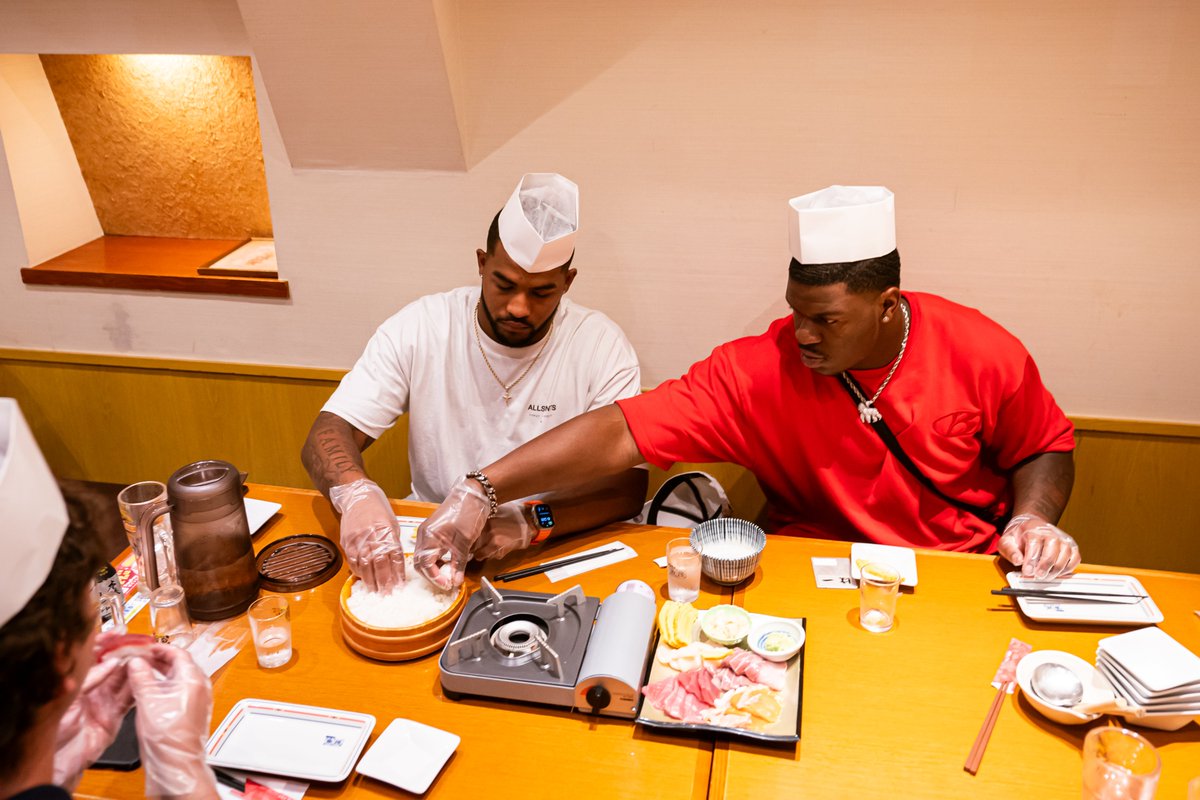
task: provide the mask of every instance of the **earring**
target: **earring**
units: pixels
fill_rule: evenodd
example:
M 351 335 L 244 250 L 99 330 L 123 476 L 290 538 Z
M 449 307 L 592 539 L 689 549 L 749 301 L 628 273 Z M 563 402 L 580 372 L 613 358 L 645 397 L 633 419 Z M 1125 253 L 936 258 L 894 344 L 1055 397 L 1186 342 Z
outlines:
M 885 323 L 889 322 L 890 318 L 889 316 L 885 315 L 882 318 L 882 322 Z

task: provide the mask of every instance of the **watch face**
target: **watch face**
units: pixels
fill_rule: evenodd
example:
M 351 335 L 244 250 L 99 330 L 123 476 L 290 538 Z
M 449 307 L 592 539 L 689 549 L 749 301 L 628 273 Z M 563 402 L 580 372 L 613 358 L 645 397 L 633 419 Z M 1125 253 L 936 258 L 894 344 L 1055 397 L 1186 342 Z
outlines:
M 554 528 L 554 519 L 549 505 L 544 503 L 538 503 L 533 506 L 533 516 L 535 521 L 539 528 L 546 529 Z

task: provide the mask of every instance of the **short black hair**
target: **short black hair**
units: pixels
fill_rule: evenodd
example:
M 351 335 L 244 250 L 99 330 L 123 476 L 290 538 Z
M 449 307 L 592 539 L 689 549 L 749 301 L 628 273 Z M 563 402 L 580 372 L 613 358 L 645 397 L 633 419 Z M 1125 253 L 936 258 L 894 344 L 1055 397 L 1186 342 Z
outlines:
M 900 287 L 900 259 L 897 248 L 888 253 L 878 257 L 855 261 L 820 264 L 802 264 L 793 257 L 789 267 L 789 279 L 810 286 L 820 286 L 845 283 L 849 292 L 859 293 L 871 291 L 882 292 L 891 287 Z
M 27 737 L 41 708 L 52 702 L 59 694 L 63 681 L 58 660 L 62 653 L 84 641 L 98 621 L 94 615 L 86 613 L 83 607 L 84 593 L 90 591 L 98 571 L 104 564 L 100 542 L 89 521 L 86 509 L 77 499 L 67 497 L 69 522 L 49 575 L 33 596 L 17 614 L 0 628 L 0 704 L 5 710 L 0 717 L 0 780 L 10 779 L 30 755 Z M 12 525 L 11 520 L 0 520 L 0 525 Z
M 486 247 L 486 252 L 490 255 L 494 255 L 496 243 L 499 241 L 498 220 L 501 212 L 497 212 L 493 219 L 487 232 Z
M 496 245 L 499 239 L 498 223 L 500 212 L 497 212 L 491 223 L 487 234 L 486 245 L 486 252 L 490 255 L 494 255 Z M 565 263 L 558 267 L 560 269 L 569 269 L 573 261 L 574 253 L 573 249 L 571 255 Z

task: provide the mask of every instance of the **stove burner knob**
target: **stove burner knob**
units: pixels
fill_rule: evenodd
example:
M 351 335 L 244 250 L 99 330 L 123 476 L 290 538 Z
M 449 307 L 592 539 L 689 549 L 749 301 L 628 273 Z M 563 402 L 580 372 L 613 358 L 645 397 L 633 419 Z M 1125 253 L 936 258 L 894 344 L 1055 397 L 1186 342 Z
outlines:
M 611 701 L 611 696 L 608 690 L 599 684 L 588 689 L 585 695 L 585 699 L 594 713 L 608 706 Z

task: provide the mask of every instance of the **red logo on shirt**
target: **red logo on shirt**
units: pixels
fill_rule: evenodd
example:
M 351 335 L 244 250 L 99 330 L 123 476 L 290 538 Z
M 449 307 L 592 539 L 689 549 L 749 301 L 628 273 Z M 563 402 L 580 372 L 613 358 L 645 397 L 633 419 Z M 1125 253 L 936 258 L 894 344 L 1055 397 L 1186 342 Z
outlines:
M 937 434 L 947 437 L 965 437 L 974 435 L 980 430 L 981 422 L 979 413 L 975 411 L 956 411 L 936 419 L 932 425 Z

